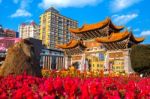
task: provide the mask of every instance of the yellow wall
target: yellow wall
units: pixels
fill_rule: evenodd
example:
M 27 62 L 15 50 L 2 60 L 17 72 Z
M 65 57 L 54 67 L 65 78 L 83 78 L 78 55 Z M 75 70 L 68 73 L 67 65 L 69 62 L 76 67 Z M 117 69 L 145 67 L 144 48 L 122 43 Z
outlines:
M 43 23 L 42 19 L 43 21 L 43 13 L 40 17 L 40 40 L 42 40 L 42 35 L 43 31 L 42 27 Z
M 123 72 L 124 70 L 124 60 L 122 59 L 118 60 L 114 60 L 113 67 L 113 71 L 116 72 Z
M 104 61 L 99 61 L 97 62 L 91 62 L 91 70 L 93 71 L 97 71 L 104 70 Z
M 97 71 L 104 70 L 104 66 L 105 57 L 104 59 L 104 60 L 100 60 L 99 56 L 100 57 L 99 55 L 100 53 L 104 55 L 104 58 L 105 56 L 105 52 L 99 52 L 97 53 L 92 53 L 85 57 L 90 60 L 91 60 L 90 63 L 91 67 L 91 71 Z
M 49 37 L 49 31 L 50 33 L 49 29 L 50 27 L 49 26 L 49 22 L 50 16 L 49 18 L 49 13 L 47 12 L 45 16 L 46 18 L 46 42 L 45 43 L 48 47 L 49 45 L 49 41 L 50 43 L 49 39 L 48 35 Z
M 42 40 L 42 43 L 46 45 L 47 46 L 49 46 L 50 39 L 49 35 L 50 37 L 50 20 L 51 12 L 47 12 L 43 14 L 40 16 L 40 40 Z M 41 36 L 45 35 L 45 37 L 44 38 Z M 46 21 L 43 20 L 44 18 L 45 20 Z M 45 27 L 45 29 L 42 28 Z M 45 32 L 44 33 L 44 31 L 45 31 Z

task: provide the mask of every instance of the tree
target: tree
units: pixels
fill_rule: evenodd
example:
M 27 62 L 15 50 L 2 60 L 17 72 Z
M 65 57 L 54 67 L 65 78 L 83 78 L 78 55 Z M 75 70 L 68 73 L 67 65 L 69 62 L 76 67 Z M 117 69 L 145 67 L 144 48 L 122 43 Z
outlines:
M 150 75 L 150 45 L 136 45 L 131 48 L 132 49 L 131 52 L 131 60 L 132 68 L 133 68 L 135 72 L 137 72 L 141 74 L 141 73 L 145 75 Z

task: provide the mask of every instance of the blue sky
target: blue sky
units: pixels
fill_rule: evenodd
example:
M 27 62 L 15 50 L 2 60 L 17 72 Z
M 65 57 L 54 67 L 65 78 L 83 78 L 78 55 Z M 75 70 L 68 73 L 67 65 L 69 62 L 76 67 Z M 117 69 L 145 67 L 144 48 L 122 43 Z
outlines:
M 24 22 L 29 22 L 33 20 L 37 23 L 39 23 L 39 17 L 44 11 L 46 9 L 52 6 L 57 8 L 60 12 L 62 14 L 66 16 L 74 19 L 78 21 L 80 27 L 83 24 L 88 24 L 98 22 L 103 20 L 107 17 L 110 17 L 115 24 L 118 25 L 123 25 L 130 30 L 132 30 L 135 35 L 135 36 L 140 37 L 138 36 L 143 36 L 147 39 L 143 42 L 145 43 L 149 43 L 150 41 L 150 4 L 150 0 L 0 0 L 0 13 L 1 11 L 0 18 L 0 24 L 5 28 L 9 28 L 14 30 L 17 31 L 18 29 L 19 24 L 23 23 Z

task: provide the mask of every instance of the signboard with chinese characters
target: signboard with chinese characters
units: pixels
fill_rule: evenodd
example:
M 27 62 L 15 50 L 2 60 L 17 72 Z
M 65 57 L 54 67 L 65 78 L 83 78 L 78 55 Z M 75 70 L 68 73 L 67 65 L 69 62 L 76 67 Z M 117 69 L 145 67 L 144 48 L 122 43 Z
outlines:
M 112 52 L 114 53 L 109 53 L 109 58 L 116 58 L 123 57 L 123 52 Z
M 81 60 L 82 56 L 72 56 L 72 60 Z

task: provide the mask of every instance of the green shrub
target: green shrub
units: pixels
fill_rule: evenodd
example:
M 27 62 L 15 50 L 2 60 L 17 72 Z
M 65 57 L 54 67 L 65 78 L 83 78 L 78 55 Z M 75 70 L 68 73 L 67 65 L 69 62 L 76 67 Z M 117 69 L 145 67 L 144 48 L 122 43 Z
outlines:
M 131 54 L 131 61 L 132 67 L 134 70 L 135 71 L 139 73 L 148 74 L 150 73 L 150 45 L 136 45 L 132 47 Z

